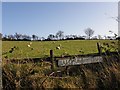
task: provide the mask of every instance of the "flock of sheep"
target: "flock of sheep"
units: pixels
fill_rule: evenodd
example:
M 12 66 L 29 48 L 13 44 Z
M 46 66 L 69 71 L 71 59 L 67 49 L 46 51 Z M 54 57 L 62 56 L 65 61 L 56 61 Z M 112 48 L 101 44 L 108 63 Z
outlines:
M 60 44 L 55 48 L 59 50 L 61 49 L 61 44 Z M 30 49 L 31 48 L 32 42 L 31 42 L 27 45 Z M 54 41 L 53 43 L 55 43 Z

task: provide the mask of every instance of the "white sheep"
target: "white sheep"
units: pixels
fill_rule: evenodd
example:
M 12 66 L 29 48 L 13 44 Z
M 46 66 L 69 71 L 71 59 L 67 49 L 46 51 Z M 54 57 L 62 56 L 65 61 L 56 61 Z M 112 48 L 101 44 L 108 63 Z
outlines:
M 57 48 L 56 46 L 56 49 L 60 49 L 59 45 Z
M 28 43 L 28 47 L 32 47 L 29 45 Z

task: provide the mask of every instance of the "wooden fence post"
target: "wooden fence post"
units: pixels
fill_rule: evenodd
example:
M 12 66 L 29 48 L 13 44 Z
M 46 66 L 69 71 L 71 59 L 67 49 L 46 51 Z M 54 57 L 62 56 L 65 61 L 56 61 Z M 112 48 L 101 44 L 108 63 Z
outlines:
M 55 65 L 53 53 L 53 50 L 50 50 L 50 55 L 51 67 L 52 71 L 56 70 L 55 69 Z
M 119 61 L 120 63 L 120 55 L 119 57 L 120 49 L 120 36 L 118 39 L 118 51 Z M 120 29 L 119 28 L 119 30 L 120 30 Z
M 101 55 L 102 52 L 100 44 L 97 42 L 97 45 L 98 53 Z
M 65 70 L 66 68 L 66 75 L 69 75 L 69 66 L 66 66 Z

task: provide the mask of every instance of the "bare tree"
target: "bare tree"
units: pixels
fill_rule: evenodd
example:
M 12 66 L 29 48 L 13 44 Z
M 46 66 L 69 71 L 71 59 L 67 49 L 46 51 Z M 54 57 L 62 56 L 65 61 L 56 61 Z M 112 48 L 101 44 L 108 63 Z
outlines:
M 49 34 L 48 39 L 53 40 L 55 37 L 53 34 Z
M 32 37 L 34 41 L 36 36 L 36 35 L 33 34 Z
M 58 31 L 56 34 L 57 39 L 59 36 L 59 39 L 62 39 L 64 36 L 64 32 L 62 31 Z
M 98 35 L 98 39 L 102 39 L 102 36 L 100 35 Z
M 89 40 L 91 36 L 92 37 L 94 33 L 94 32 L 91 28 L 87 28 L 86 30 L 85 28 L 85 34 L 88 36 Z
M 15 39 L 14 35 L 9 35 L 7 36 L 9 40 L 14 40 Z
M 28 35 L 24 34 L 23 36 L 22 34 L 22 39 L 25 40 L 31 40 L 31 37 Z
M 16 32 L 14 36 L 18 41 L 20 39 L 22 35 L 17 33 Z
M 33 34 L 32 36 L 33 40 L 38 40 L 38 36 L 37 36 Z
M 45 40 L 45 38 L 43 37 L 41 37 L 41 41 Z
M 110 30 L 108 31 L 112 34 L 114 34 L 114 38 L 117 38 L 118 35 L 112 31 Z

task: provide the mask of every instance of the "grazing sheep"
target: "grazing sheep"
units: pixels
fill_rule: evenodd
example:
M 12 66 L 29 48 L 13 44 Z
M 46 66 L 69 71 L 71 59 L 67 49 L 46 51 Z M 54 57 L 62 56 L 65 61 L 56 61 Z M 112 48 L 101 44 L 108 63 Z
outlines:
M 28 46 L 29 47 L 30 47 L 29 43 Z
M 57 48 L 56 46 L 56 49 L 60 49 L 59 45 Z

